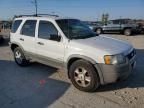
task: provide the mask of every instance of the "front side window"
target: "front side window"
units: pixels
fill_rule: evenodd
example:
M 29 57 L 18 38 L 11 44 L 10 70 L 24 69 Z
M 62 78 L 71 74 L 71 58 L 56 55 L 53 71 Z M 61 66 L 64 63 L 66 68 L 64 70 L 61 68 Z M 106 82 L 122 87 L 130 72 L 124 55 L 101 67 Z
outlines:
M 56 20 L 57 23 L 66 36 L 67 37 L 70 39 L 81 39 L 88 38 L 96 36 L 96 34 L 85 24 L 79 20 L 75 19 L 59 19 L 61 20 Z
M 35 37 L 35 33 L 36 23 L 38 21 L 34 20 L 27 20 L 23 26 L 21 32 L 22 35 L 30 36 L 31 37 Z
M 15 20 L 12 25 L 12 27 L 11 32 L 14 33 L 16 32 L 20 25 L 22 21 L 23 20 Z
M 113 20 L 113 22 L 112 20 L 113 24 L 120 24 L 120 20 Z
M 38 38 L 45 39 L 49 39 L 50 41 L 50 36 L 55 35 L 59 36 L 58 35 L 58 32 L 54 25 L 50 22 L 46 21 L 40 21 L 39 24 L 38 37 Z

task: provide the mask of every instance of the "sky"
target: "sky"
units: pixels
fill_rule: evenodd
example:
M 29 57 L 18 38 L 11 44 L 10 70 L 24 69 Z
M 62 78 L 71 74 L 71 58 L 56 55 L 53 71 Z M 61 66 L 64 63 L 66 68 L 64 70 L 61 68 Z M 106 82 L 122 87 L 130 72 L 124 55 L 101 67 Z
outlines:
M 58 16 L 67 17 L 72 17 L 77 18 L 83 20 L 100 20 L 103 13 L 107 13 L 110 15 L 110 19 L 121 18 L 119 17 L 125 18 L 140 19 L 144 19 L 144 0 L 37 0 L 38 2 L 38 13 L 44 14 L 48 14 L 54 13 L 60 15 Z M 11 18 L 15 15 L 32 14 L 36 13 L 35 12 L 35 9 L 34 4 L 30 3 L 34 0 L 0 0 L 0 19 L 6 20 Z

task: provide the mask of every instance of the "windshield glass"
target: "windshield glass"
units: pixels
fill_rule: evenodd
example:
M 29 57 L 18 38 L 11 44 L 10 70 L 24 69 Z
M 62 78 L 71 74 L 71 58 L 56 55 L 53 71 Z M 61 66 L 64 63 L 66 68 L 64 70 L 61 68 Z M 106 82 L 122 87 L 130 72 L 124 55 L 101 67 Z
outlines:
M 88 38 L 96 36 L 96 34 L 85 24 L 79 20 L 73 19 L 59 19 L 61 20 L 56 20 L 56 21 L 61 29 L 67 37 L 67 38 L 72 39 L 81 39 Z

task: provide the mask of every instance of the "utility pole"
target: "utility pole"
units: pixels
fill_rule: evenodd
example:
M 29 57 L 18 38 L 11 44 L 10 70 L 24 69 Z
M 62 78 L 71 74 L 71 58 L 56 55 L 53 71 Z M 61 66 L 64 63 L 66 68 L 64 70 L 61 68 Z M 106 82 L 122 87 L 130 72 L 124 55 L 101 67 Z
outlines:
M 37 0 L 35 0 L 35 4 L 36 12 L 36 17 L 37 15 Z
M 38 12 L 38 4 L 37 0 L 32 1 L 33 5 L 34 3 L 35 9 L 36 14 L 35 12 L 36 17 L 37 16 Z

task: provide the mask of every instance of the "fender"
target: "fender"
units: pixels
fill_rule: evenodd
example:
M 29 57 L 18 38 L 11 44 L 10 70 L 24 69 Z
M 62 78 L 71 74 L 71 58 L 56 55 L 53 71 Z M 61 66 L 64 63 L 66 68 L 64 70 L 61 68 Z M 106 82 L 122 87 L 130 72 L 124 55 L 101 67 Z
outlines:
M 103 84 L 104 84 L 104 81 L 103 74 L 99 65 L 96 61 L 89 57 L 83 55 L 75 54 L 73 55 L 72 55 L 69 57 L 68 58 L 66 64 L 65 62 L 65 67 L 68 71 L 68 65 L 69 61 L 73 58 L 78 58 L 83 59 L 91 63 L 92 65 L 93 63 L 93 65 L 97 71 L 98 77 L 99 75 L 100 83 Z
M 23 45 L 21 45 L 17 42 L 9 42 L 9 45 L 12 51 L 12 45 L 14 44 L 18 46 L 19 48 L 20 46 L 20 48 L 24 54 L 27 60 L 28 58 L 29 60 L 29 57 L 27 53 L 22 46 Z
M 21 45 L 17 42 L 9 42 L 10 49 L 14 43 L 15 44 L 20 47 L 23 52 L 24 52 L 24 50 L 22 46 L 23 45 Z

